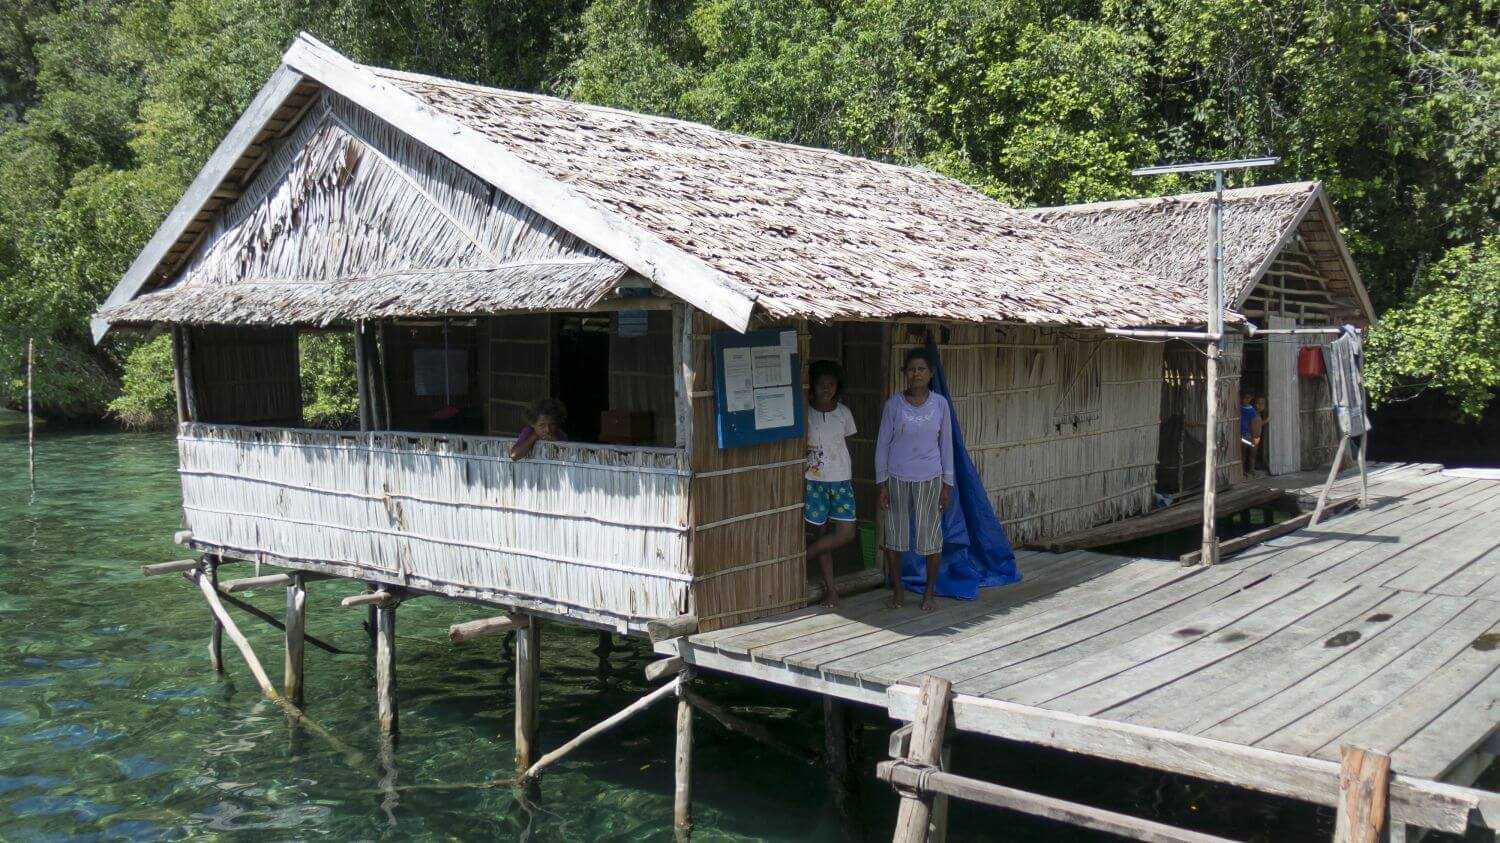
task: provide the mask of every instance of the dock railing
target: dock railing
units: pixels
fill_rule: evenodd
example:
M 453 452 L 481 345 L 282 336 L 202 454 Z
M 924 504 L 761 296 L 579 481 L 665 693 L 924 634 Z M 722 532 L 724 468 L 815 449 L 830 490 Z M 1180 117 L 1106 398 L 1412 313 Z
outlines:
M 681 450 L 542 441 L 525 460 L 511 460 L 509 438 L 386 432 L 350 432 L 187 423 L 180 426 L 178 440 L 185 516 L 196 547 L 236 557 L 309 568 L 480 599 L 521 598 L 616 626 L 642 627 L 648 620 L 684 612 L 691 575 L 687 551 L 687 463 Z
M 943 769 L 939 757 L 948 732 L 955 729 L 1057 748 L 1333 807 L 1338 811 L 1334 841 L 1377 841 L 1395 827 L 1408 825 L 1463 835 L 1471 825 L 1493 830 L 1500 825 L 1500 794 L 1391 772 L 1388 757 L 1356 747 L 1344 747 L 1342 764 L 1157 729 L 984 698 L 953 695 L 949 681 L 927 675 L 921 687 L 893 686 L 887 691 L 890 717 L 908 722 L 891 736 L 891 760 L 879 763 L 876 776 L 902 793 L 894 840 L 915 843 L 941 838 L 932 821 L 947 813 L 940 801 L 953 797 L 1027 813 L 1135 839 L 1207 843 L 1224 839 L 1151 821 L 956 775 Z

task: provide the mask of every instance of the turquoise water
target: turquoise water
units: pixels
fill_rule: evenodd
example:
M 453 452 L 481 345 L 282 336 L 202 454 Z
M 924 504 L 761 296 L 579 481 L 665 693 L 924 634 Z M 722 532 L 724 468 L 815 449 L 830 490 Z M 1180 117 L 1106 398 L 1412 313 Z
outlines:
M 166 435 L 47 431 L 38 439 L 36 491 L 27 486 L 24 428 L 0 413 L 0 838 L 7 841 L 224 839 L 629 840 L 671 838 L 673 705 L 661 705 L 569 758 L 544 778 L 539 798 L 528 810 L 508 788 L 471 786 L 512 775 L 511 666 L 498 638 L 453 647 L 445 638 L 447 624 L 484 615 L 480 608 L 427 599 L 409 602 L 399 610 L 397 660 L 402 734 L 388 765 L 380 763 L 374 713 L 373 672 L 359 612 L 336 605 L 355 586 L 325 581 L 311 585 L 309 631 L 352 653 L 339 657 L 308 647 L 307 692 L 309 716 L 365 757 L 354 763 L 327 742 L 292 729 L 279 711 L 263 701 L 236 651 L 225 642 L 226 675 L 216 677 L 206 664 L 207 614 L 200 595 L 178 577 L 141 578 L 138 565 L 182 557 L 169 538 L 181 526 L 174 446 Z M 697 840 L 800 840 L 889 839 L 897 799 L 872 777 L 890 724 L 868 709 L 861 716 L 856 764 L 862 775 L 852 819 L 836 815 L 820 767 L 782 756 L 698 718 L 694 803 Z M 1242 839 L 1328 839 L 1329 815 L 1292 803 L 1240 798 L 1219 787 L 997 742 L 963 741 L 953 761 L 960 772 Z M 552 625 L 544 637 L 540 743 L 552 748 L 647 692 L 641 669 L 651 659 L 643 644 L 629 641 L 600 662 L 596 635 Z M 707 678 L 702 692 L 807 749 L 822 745 L 819 700 L 755 685 Z M 951 840 L 1102 840 L 1072 829 L 978 807 L 954 806 Z M 236 613 L 274 680 L 280 675 L 281 633 Z M 278 588 L 248 598 L 279 617 L 285 594 Z

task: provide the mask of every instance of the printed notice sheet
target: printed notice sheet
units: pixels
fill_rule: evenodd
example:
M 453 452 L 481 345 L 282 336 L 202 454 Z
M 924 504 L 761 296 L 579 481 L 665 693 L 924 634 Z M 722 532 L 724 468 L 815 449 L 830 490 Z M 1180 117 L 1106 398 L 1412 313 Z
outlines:
M 752 358 L 752 348 L 748 347 L 724 349 L 724 381 L 726 406 L 724 411 L 731 412 L 747 411 L 754 409 Z
M 754 390 L 754 425 L 757 430 L 792 426 L 795 422 L 794 392 L 790 385 L 759 389 Z
M 791 384 L 791 355 L 783 346 L 753 347 L 754 387 L 758 388 L 787 385 Z

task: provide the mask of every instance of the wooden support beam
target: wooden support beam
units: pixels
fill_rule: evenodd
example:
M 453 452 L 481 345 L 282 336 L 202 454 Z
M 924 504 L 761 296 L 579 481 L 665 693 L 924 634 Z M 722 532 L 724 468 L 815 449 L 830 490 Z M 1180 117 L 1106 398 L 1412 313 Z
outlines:
M 195 559 L 188 559 L 142 565 L 141 572 L 143 576 L 154 576 L 199 569 L 205 563 Z
M 683 660 L 676 656 L 672 656 L 647 664 L 644 670 L 647 681 L 655 681 L 664 677 L 674 675 L 680 672 L 684 666 Z
M 281 631 L 285 632 L 286 627 L 284 623 L 267 612 L 253 605 L 220 591 L 221 600 L 225 603 L 240 609 L 263 621 Z M 305 642 L 334 655 L 346 655 L 349 653 L 314 636 L 304 633 Z M 183 576 L 191 582 L 196 582 L 192 574 L 185 572 Z
M 212 625 L 208 648 L 211 666 L 216 673 L 223 673 L 222 637 L 224 626 L 219 619 L 217 612 L 212 612 Z M 218 557 L 210 557 L 206 560 L 207 580 L 209 585 L 217 594 L 219 586 L 217 573 L 220 562 Z
M 285 649 L 283 684 L 283 694 L 292 704 L 301 708 L 304 703 L 304 651 L 306 620 L 306 586 L 302 574 L 295 574 L 286 588 Z
M 513 615 L 503 615 L 450 625 L 448 636 L 451 642 L 455 644 L 462 643 L 477 638 L 486 636 L 504 634 L 517 628 L 520 622 Z
M 948 727 L 951 684 L 948 680 L 929 675 L 925 677 L 920 692 L 910 748 L 905 761 L 934 768 L 940 763 L 943 743 Z M 933 802 L 931 793 L 909 789 L 902 793 L 893 840 L 897 843 L 922 843 L 927 842 Z
M 934 796 L 947 796 L 1051 819 L 1067 824 L 1104 832 L 1126 838 L 1161 843 L 1231 843 L 1227 839 L 1175 827 L 1106 810 L 951 774 L 929 765 L 921 765 L 903 760 L 882 761 L 877 767 L 876 777 L 904 791 L 920 790 Z
M 1326 507 L 1329 494 L 1339 472 L 1342 461 L 1350 442 L 1350 436 L 1341 436 L 1339 444 L 1324 485 L 1320 491 L 1310 522 L 1311 527 L 1318 524 Z
M 519 773 L 519 781 L 526 782 L 533 780 L 539 776 L 543 770 L 594 738 L 612 729 L 657 701 L 675 693 L 680 680 L 675 679 L 667 684 L 654 690 L 615 714 L 586 730 L 556 749 L 543 756 L 527 769 Z
M 376 624 L 375 671 L 378 719 L 382 735 L 394 738 L 398 733 L 398 713 L 395 668 L 395 614 L 398 603 L 394 600 L 376 605 Z
M 365 606 L 382 607 L 399 601 L 399 597 L 395 593 L 382 589 L 346 597 L 341 600 L 341 606 L 346 607 Z
M 219 584 L 219 590 L 223 593 L 233 593 L 261 588 L 288 586 L 294 582 L 293 574 L 280 573 L 274 574 L 229 580 Z
M 693 707 L 707 715 L 728 730 L 738 733 L 800 761 L 809 762 L 816 760 L 810 753 L 799 749 L 777 738 L 762 726 L 734 714 L 716 703 L 701 696 L 688 685 L 683 687 L 679 692 Z
M 538 687 L 540 672 L 540 641 L 542 622 L 535 616 L 521 615 L 516 629 L 515 656 L 515 702 L 514 709 L 515 743 L 515 762 L 517 775 L 523 777 L 531 769 L 536 758 L 537 740 L 537 708 L 539 696 Z
M 652 644 L 658 644 L 668 640 L 690 635 L 697 631 L 697 619 L 695 615 L 687 614 L 671 618 L 648 621 L 647 630 Z
M 679 695 L 677 710 L 674 762 L 674 805 L 673 826 L 675 839 L 680 842 L 690 840 L 692 823 L 691 812 L 691 781 L 693 734 L 693 707 L 685 693 L 692 677 L 691 670 L 683 670 L 676 682 Z
M 1309 512 L 1220 543 L 1221 557 L 1296 531 L 1308 526 L 1313 514 Z M 1329 516 L 1355 504 L 1356 498 L 1351 497 L 1334 501 L 1325 507 L 1324 515 Z M 1201 550 L 1180 555 L 1179 561 L 1184 564 L 1195 564 L 1201 559 Z
M 1334 843 L 1381 843 L 1389 825 L 1388 806 L 1390 779 L 1390 756 L 1347 745 L 1340 748 L 1341 759 Z

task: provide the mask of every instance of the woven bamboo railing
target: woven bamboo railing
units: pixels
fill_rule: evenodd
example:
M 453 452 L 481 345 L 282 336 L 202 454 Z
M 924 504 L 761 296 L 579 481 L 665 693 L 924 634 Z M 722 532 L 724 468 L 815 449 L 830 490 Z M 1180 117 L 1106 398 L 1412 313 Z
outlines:
M 185 513 L 195 542 L 254 558 L 267 555 L 290 560 L 359 568 L 382 580 L 400 582 L 407 578 L 469 590 L 531 598 L 637 623 L 683 612 L 692 575 L 687 554 L 687 465 L 677 449 L 602 446 L 578 443 L 540 443 L 530 458 L 515 462 L 506 455 L 511 439 L 390 433 L 349 433 L 186 423 L 178 437 Z

